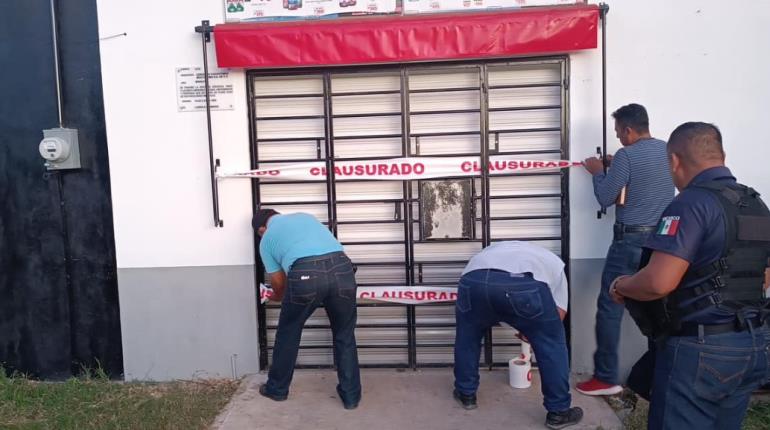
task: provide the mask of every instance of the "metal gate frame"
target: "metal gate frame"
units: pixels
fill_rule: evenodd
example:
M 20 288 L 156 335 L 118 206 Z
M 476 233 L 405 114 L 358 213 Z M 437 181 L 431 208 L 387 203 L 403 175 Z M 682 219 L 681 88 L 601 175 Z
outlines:
M 258 146 L 260 141 L 301 141 L 316 140 L 316 159 L 273 159 L 261 161 L 271 163 L 325 161 L 327 170 L 326 189 L 328 198 L 324 201 L 269 202 L 269 206 L 313 204 L 327 205 L 328 226 L 336 237 L 339 224 L 404 223 L 404 242 L 380 241 L 355 242 L 355 245 L 404 244 L 404 267 L 407 285 L 431 285 L 422 282 L 422 268 L 428 264 L 458 264 L 466 261 L 446 261 L 414 262 L 414 239 L 412 224 L 420 220 L 413 217 L 413 203 L 420 201 L 412 196 L 412 180 L 403 181 L 403 198 L 386 200 L 347 200 L 337 203 L 333 161 L 344 161 L 386 159 L 392 156 L 338 158 L 334 157 L 334 139 L 341 140 L 347 137 L 334 137 L 333 124 L 331 75 L 336 74 L 362 72 L 400 72 L 401 85 L 399 91 L 348 92 L 344 95 L 401 94 L 401 135 L 354 136 L 355 139 L 400 137 L 402 141 L 402 156 L 411 156 L 411 137 L 480 134 L 480 152 L 468 154 L 448 154 L 443 156 L 473 155 L 481 157 L 481 196 L 473 195 L 473 225 L 481 220 L 481 239 L 472 239 L 486 247 L 490 242 L 490 226 L 492 220 L 516 220 L 561 218 L 560 237 L 538 237 L 494 238 L 498 240 L 560 240 L 562 258 L 568 280 L 569 273 L 569 169 L 552 172 L 517 173 L 497 176 L 560 176 L 561 193 L 518 196 L 489 196 L 489 177 L 487 169 L 489 158 L 489 90 L 534 87 L 557 86 L 552 84 L 533 84 L 488 86 L 488 66 L 535 64 L 559 64 L 561 72 L 560 128 L 556 129 L 522 129 L 498 131 L 508 133 L 560 131 L 560 151 L 522 151 L 495 153 L 502 155 L 514 155 L 559 153 L 561 159 L 569 159 L 569 57 L 564 55 L 487 61 L 439 62 L 432 63 L 297 69 L 288 70 L 276 69 L 247 71 L 246 78 L 251 168 L 256 169 L 260 165 Z M 477 68 L 480 74 L 480 87 L 441 89 L 441 91 L 480 90 L 480 132 L 446 132 L 411 135 L 409 95 L 416 92 L 437 91 L 429 89 L 408 91 L 409 73 L 413 70 L 459 70 Z M 272 76 L 283 77 L 313 75 L 323 76 L 323 94 L 270 96 L 265 98 L 323 97 L 325 128 L 324 142 L 319 138 L 280 138 L 258 139 L 256 125 L 258 117 L 255 107 L 254 78 Z M 455 344 L 417 344 L 417 328 L 454 328 L 454 324 L 417 324 L 415 306 L 389 303 L 359 303 L 357 307 L 406 307 L 406 324 L 357 324 L 357 328 L 402 328 L 407 330 L 407 344 L 389 345 L 358 344 L 358 349 L 379 348 L 408 349 L 408 362 L 396 364 L 360 364 L 365 368 L 404 368 L 451 367 L 452 363 L 417 363 L 417 348 L 442 347 L 453 347 Z M 490 201 L 494 199 L 516 198 L 560 197 L 561 210 L 559 216 L 490 217 Z M 391 221 L 337 221 L 337 204 L 365 203 L 393 203 L 397 210 L 401 209 L 402 219 Z M 280 306 L 263 304 L 257 300 L 257 313 L 259 357 L 260 371 L 268 368 L 268 330 L 277 328 L 267 325 L 266 310 Z M 518 346 L 520 343 L 494 343 L 490 329 L 484 339 L 484 364 L 490 368 L 507 366 L 507 362 L 494 362 L 492 353 L 495 346 Z M 255 272 L 256 286 L 264 282 L 264 272 L 259 253 L 259 238 L 255 234 Z M 260 204 L 260 180 L 252 180 L 252 206 L 255 214 Z M 315 183 L 319 181 L 270 181 L 269 184 L 283 184 Z M 304 330 L 329 329 L 329 325 L 316 325 L 306 324 Z M 571 342 L 569 319 L 564 320 L 568 347 Z M 331 368 L 333 365 L 297 365 L 296 368 Z M 355 264 L 394 266 L 393 262 L 368 262 Z M 475 212 L 475 200 L 482 200 L 480 218 Z M 300 349 L 331 348 L 331 345 L 300 346 Z M 270 117 L 276 119 L 308 119 L 308 116 L 293 117 Z M 454 113 L 476 112 L 477 109 L 450 111 Z M 440 303 L 418 306 L 455 306 Z M 325 146 L 326 157 L 322 158 L 321 144 Z M 379 286 L 375 283 L 359 283 L 359 285 Z M 367 117 L 363 114 L 346 116 Z M 516 108 L 500 108 L 504 110 L 517 110 Z M 535 110 L 531 107 L 518 110 Z

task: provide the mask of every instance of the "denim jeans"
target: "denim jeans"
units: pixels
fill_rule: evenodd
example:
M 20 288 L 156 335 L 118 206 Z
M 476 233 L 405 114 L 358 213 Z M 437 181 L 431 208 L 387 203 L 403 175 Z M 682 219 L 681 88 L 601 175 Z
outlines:
M 654 378 L 648 423 L 648 429 L 676 429 L 721 430 L 740 429 L 752 391 L 770 379 L 770 329 L 767 324 L 763 327 L 745 331 L 703 336 L 671 337 L 657 351 Z
M 345 403 L 355 403 L 361 398 L 360 375 L 354 330 L 356 326 L 357 313 L 356 308 L 356 285 L 352 263 L 344 253 L 336 252 L 330 254 L 299 259 L 292 266 L 287 276 L 288 280 L 287 290 L 282 303 L 273 351 L 272 362 L 268 373 L 267 392 L 277 395 L 287 395 L 292 378 L 297 357 L 303 327 L 306 321 L 319 306 L 323 305 L 329 318 L 333 337 L 334 360 L 337 370 L 339 384 L 338 389 Z
M 609 287 L 613 280 L 619 276 L 632 274 L 638 271 L 642 252 L 642 247 L 649 233 L 645 232 L 636 233 L 623 233 L 621 237 L 615 236 L 608 251 L 602 275 L 600 293 L 598 297 L 595 331 L 596 335 L 597 348 L 594 354 L 594 376 L 602 382 L 613 384 L 619 384 L 618 365 L 618 351 L 622 317 L 624 313 L 624 306 L 613 302 L 609 294 Z
M 533 279 L 530 274 L 513 274 L 502 271 L 485 269 L 468 272 L 460 279 L 456 307 L 455 368 L 455 387 L 461 394 L 475 394 L 479 385 L 479 366 L 482 337 L 490 327 L 502 321 L 514 327 L 529 339 L 537 359 L 541 377 L 541 384 L 545 408 L 550 412 L 561 412 L 570 408 L 569 373 L 568 355 L 564 328 L 551 293 L 546 284 Z

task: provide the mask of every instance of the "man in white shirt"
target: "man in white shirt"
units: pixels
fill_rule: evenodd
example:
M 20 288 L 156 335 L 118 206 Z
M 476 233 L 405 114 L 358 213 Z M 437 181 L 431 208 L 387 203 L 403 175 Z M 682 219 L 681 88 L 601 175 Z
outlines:
M 501 322 L 511 325 L 530 341 L 537 358 L 545 407 L 547 411 L 546 426 L 555 430 L 579 423 L 584 412 L 578 407 L 571 407 L 568 354 L 563 323 L 568 303 L 568 287 L 563 263 L 559 257 L 544 248 L 524 242 L 509 241 L 495 243 L 484 249 L 472 258 L 464 270 L 459 283 L 456 306 L 455 375 L 454 396 L 465 409 L 476 409 L 476 394 L 479 384 L 479 364 L 482 338 L 490 327 Z

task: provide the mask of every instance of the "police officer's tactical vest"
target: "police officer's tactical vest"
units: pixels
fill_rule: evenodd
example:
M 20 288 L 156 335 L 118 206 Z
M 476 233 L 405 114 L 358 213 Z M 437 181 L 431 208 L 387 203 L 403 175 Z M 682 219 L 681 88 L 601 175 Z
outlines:
M 770 266 L 770 212 L 755 190 L 740 184 L 727 184 L 711 181 L 693 186 L 708 191 L 716 197 L 724 212 L 726 240 L 720 259 L 713 263 L 699 267 L 690 267 L 675 290 L 663 299 L 650 302 L 627 301 L 627 307 L 644 334 L 654 337 L 677 331 L 681 326 L 681 322 L 686 316 L 710 307 L 715 307 L 735 313 L 737 322 L 742 325 L 746 316 L 766 318 L 770 310 L 770 300 L 765 297 L 764 285 L 766 268 Z M 648 261 L 651 252 L 647 251 L 643 257 L 643 266 Z

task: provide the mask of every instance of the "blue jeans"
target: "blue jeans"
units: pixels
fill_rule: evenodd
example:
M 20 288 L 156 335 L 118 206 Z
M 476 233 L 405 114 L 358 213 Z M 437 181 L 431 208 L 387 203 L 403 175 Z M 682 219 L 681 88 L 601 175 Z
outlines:
M 770 329 L 767 324 L 763 328 L 706 336 L 671 337 L 658 348 L 648 423 L 648 429 L 676 429 L 721 430 L 740 429 L 752 391 L 770 379 Z
M 333 337 L 334 360 L 339 380 L 338 390 L 346 403 L 354 403 L 361 399 L 361 387 L 357 351 L 354 331 L 356 326 L 357 313 L 356 308 L 356 285 L 352 263 L 344 253 L 337 252 L 320 256 L 299 259 L 292 266 L 287 276 L 288 284 L 286 293 L 282 303 L 266 388 L 269 393 L 281 396 L 288 394 L 290 384 L 292 379 L 303 327 L 306 321 L 319 306 L 323 305 L 329 318 Z
M 568 355 L 564 328 L 549 288 L 545 283 L 534 280 L 530 274 L 512 274 L 502 271 L 485 269 L 468 272 L 460 279 L 456 307 L 456 334 L 454 354 L 455 362 L 455 387 L 460 393 L 468 395 L 475 394 L 479 385 L 479 364 L 482 338 L 490 327 L 502 321 L 514 327 L 529 339 L 537 359 L 545 408 L 550 412 L 560 412 L 569 409 L 571 402 L 569 387 L 569 372 Z
M 603 382 L 613 384 L 619 384 L 618 365 L 618 351 L 622 317 L 624 313 L 624 306 L 613 302 L 609 295 L 609 287 L 613 280 L 619 276 L 632 274 L 638 271 L 642 252 L 642 247 L 649 233 L 623 233 L 622 237 L 615 236 L 607 254 L 602 276 L 600 293 L 598 297 L 595 331 L 597 346 L 594 356 L 594 377 Z

